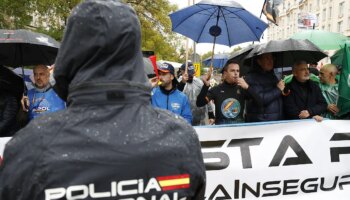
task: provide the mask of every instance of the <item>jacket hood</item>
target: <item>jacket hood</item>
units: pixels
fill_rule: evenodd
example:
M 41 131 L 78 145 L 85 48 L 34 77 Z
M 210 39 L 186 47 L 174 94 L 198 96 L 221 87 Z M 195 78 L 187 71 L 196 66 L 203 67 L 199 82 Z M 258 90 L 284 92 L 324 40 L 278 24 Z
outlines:
M 108 86 L 115 84 L 123 87 L 132 88 L 139 88 L 150 91 L 148 81 L 144 70 L 144 66 L 141 49 L 141 37 L 140 24 L 137 16 L 132 8 L 125 4 L 115 0 L 87 0 L 74 8 L 68 20 L 62 43 L 57 56 L 55 66 L 54 76 L 56 80 L 55 90 L 60 97 L 69 103 L 72 93 L 82 86 L 109 84 Z

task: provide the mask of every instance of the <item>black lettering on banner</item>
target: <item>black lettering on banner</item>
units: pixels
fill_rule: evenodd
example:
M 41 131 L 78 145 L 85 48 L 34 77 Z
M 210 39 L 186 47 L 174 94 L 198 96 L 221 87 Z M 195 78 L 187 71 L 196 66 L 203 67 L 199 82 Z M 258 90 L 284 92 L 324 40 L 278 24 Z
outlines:
M 305 152 L 299 144 L 292 136 L 288 135 L 283 138 L 281 143 L 276 152 L 269 166 L 271 167 L 275 166 L 279 166 L 283 158 L 287 151 L 288 147 L 291 147 L 298 157 L 293 157 L 287 158 L 283 164 L 283 166 L 293 165 L 308 164 L 312 164 L 312 162 Z
M 309 179 L 305 179 L 301 184 L 301 191 L 305 193 L 310 193 L 317 192 L 318 186 L 318 184 L 317 183 L 309 184 L 307 183 L 312 182 L 314 182 L 318 180 L 318 178 L 307 178 Z
M 331 162 L 339 162 L 340 160 L 340 155 L 343 154 L 350 154 L 350 147 L 331 147 L 330 150 Z M 331 141 L 343 141 L 350 140 L 350 133 L 335 133 L 330 140 Z
M 235 180 L 234 189 L 234 199 L 239 199 L 239 196 L 240 192 L 239 194 L 240 185 L 240 181 L 239 180 Z
M 261 196 L 263 197 L 276 196 L 280 194 L 281 192 L 281 188 L 279 186 L 271 187 L 269 186 L 273 185 L 280 184 L 281 181 L 268 181 L 270 182 L 265 182 L 262 187 L 263 187 L 264 192 L 265 191 L 276 191 L 271 193 L 266 193 Z
M 283 184 L 283 195 L 297 194 L 299 192 L 297 191 L 288 191 L 288 189 L 293 189 L 298 188 L 298 183 L 299 179 L 291 179 L 289 180 L 285 180 Z M 296 185 L 291 185 L 289 184 L 294 184 L 292 183 L 296 183 Z
M 325 191 L 331 191 L 335 189 L 339 178 L 340 177 L 336 176 L 333 184 L 332 187 L 328 188 L 327 189 L 324 185 L 325 181 L 325 179 L 323 176 L 321 179 L 320 190 Z
M 343 189 L 343 185 L 350 185 L 350 181 L 341 182 L 340 180 L 339 185 L 339 187 L 342 191 Z M 350 178 L 350 175 L 344 175 L 346 176 L 342 176 L 341 179 Z
M 241 154 L 242 160 L 242 164 L 244 169 L 248 168 L 252 168 L 251 156 L 249 147 L 252 146 L 260 145 L 260 144 L 263 139 L 264 138 L 261 137 L 257 138 L 251 138 L 235 139 L 231 140 L 228 146 L 229 147 L 240 147 Z
M 220 183 L 214 190 L 211 195 L 210 194 L 209 200 L 227 200 L 231 199 L 231 197 L 226 190 Z M 220 190 L 224 195 L 225 196 L 217 197 L 216 196 L 216 195 Z
M 230 162 L 229 156 L 225 153 L 221 152 L 203 152 L 203 159 L 213 159 L 217 158 L 221 160 L 217 162 L 205 162 L 206 171 L 207 170 L 221 170 L 226 168 L 229 166 Z
M 260 195 L 260 184 L 262 183 L 258 182 L 257 181 L 256 187 L 256 191 L 252 190 L 254 189 L 247 184 L 245 183 L 242 184 L 242 198 L 246 198 L 246 192 L 247 190 L 253 195 L 256 197 L 259 197 Z
M 201 147 L 204 148 L 218 148 L 222 147 L 226 140 L 219 140 L 215 141 L 202 141 L 201 143 Z

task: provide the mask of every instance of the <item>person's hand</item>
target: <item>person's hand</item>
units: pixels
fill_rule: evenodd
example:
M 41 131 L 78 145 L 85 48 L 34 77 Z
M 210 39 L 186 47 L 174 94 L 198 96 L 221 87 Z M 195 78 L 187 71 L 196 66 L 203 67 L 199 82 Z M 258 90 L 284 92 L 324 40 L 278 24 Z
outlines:
M 150 83 L 152 88 L 156 87 L 158 83 L 158 77 L 156 76 L 154 77 L 150 79 L 149 78 L 149 83 Z
M 306 110 L 302 110 L 299 114 L 299 118 L 301 119 L 305 119 L 309 117 L 310 115 L 308 111 Z
M 181 82 L 185 84 L 188 80 L 188 73 L 184 73 L 182 76 L 182 78 Z
M 314 115 L 316 116 L 313 116 L 313 120 L 314 118 L 317 122 L 321 122 L 323 119 L 323 117 L 318 115 Z
M 334 115 L 338 113 L 339 111 L 339 109 L 336 104 L 330 104 L 327 106 L 327 110 L 329 111 Z
M 210 85 L 210 74 L 208 79 L 208 74 L 202 77 L 202 79 L 203 83 L 207 86 L 209 87 Z
M 208 119 L 208 124 L 210 125 L 214 125 L 215 121 L 215 119 Z
M 21 104 L 23 111 L 28 112 L 29 104 L 29 100 L 27 96 L 23 96 L 21 100 Z
M 249 85 L 247 83 L 244 79 L 245 78 L 237 78 L 237 85 L 241 87 L 245 90 L 248 89 Z
M 285 87 L 285 82 L 282 80 L 281 80 L 277 83 L 277 87 L 281 90 L 282 93 Z

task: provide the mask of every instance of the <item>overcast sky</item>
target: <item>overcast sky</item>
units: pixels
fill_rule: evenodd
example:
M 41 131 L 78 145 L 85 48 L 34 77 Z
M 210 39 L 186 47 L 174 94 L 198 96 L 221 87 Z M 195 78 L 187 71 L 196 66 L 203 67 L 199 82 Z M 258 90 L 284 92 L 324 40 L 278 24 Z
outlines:
M 241 4 L 244 8 L 258 17 L 260 17 L 261 10 L 264 2 L 264 0 L 234 0 L 237 2 Z M 202 54 L 212 50 L 212 44 L 197 44 L 197 53 Z M 178 5 L 179 9 L 183 8 L 187 6 L 188 6 L 188 0 L 168 0 L 170 3 Z M 224 52 L 229 52 L 236 46 L 234 46 L 230 48 L 226 46 L 222 45 L 216 45 L 215 48 L 215 53 Z M 266 19 L 264 15 L 262 15 L 262 19 L 266 22 Z M 200 2 L 200 0 L 195 0 L 194 2 L 196 3 Z M 189 40 L 192 45 L 193 41 L 194 40 L 189 39 Z M 190 1 L 192 5 L 194 0 L 190 0 Z M 247 44 L 244 44 L 240 46 L 244 46 Z M 247 43 L 250 44 L 251 42 Z M 216 0 L 219 1 L 221 0 Z

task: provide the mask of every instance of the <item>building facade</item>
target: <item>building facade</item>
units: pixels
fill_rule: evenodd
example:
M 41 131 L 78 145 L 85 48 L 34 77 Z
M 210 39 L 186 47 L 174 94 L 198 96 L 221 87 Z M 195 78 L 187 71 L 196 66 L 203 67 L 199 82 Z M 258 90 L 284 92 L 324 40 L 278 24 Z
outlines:
M 281 4 L 278 7 L 279 12 L 277 20 L 278 26 L 270 22 L 269 27 L 267 34 L 267 40 L 274 40 L 285 39 L 289 38 L 294 34 L 303 30 L 310 29 L 324 30 L 333 32 L 337 32 L 345 35 L 346 36 L 350 36 L 350 0 L 283 0 Z

